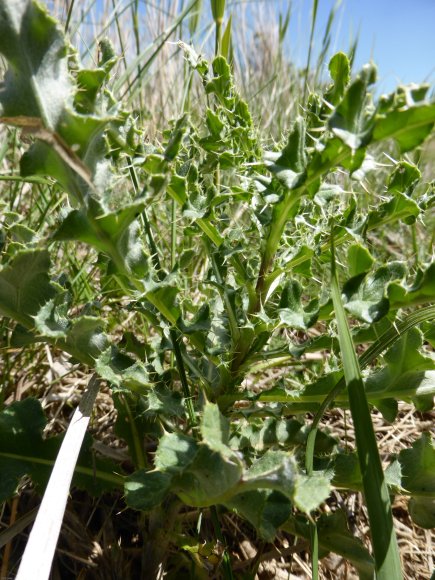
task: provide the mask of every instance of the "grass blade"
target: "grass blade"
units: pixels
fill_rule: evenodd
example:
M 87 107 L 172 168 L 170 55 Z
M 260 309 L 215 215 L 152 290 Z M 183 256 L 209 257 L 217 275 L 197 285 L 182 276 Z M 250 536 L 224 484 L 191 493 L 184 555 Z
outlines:
M 308 79 L 310 70 L 312 51 L 313 49 L 314 33 L 316 25 L 318 5 L 318 0 L 313 0 L 312 11 L 311 25 L 309 45 L 305 75 L 305 79 L 303 99 L 303 103 L 306 103 L 308 84 Z
M 339 341 L 342 357 L 344 372 L 349 395 L 350 408 L 354 425 L 356 442 L 363 482 L 365 499 L 367 506 L 369 517 L 377 580 L 398 580 L 402 578 L 401 566 L 396 536 L 394 528 L 389 493 L 382 468 L 368 404 L 365 394 L 363 381 L 341 297 L 336 271 L 333 238 L 331 238 L 331 252 L 332 256 L 331 271 L 331 290 L 337 324 Z

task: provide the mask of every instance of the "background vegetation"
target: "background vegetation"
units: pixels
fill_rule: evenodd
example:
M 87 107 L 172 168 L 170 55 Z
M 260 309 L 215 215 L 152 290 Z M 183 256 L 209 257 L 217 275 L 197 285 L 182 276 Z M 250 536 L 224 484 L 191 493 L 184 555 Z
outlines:
M 287 58 L 286 40 L 291 14 L 284 4 L 188 3 L 49 3 L 76 49 L 68 48 L 68 75 L 47 67 L 46 113 L 26 75 L 20 55 L 55 45 L 59 37 L 46 19 L 38 30 L 30 18 L 15 49 L 4 28 L 0 49 L 18 73 L 4 77 L 6 89 L 0 98 L 4 140 L 1 150 L 2 258 L 0 305 L 2 315 L 1 410 L 2 577 L 16 572 L 37 506 L 70 418 L 94 370 L 102 381 L 76 474 L 52 571 L 52 578 L 169 577 L 303 577 L 350 578 L 356 572 L 362 577 L 400 577 L 392 554 L 386 570 L 382 560 L 395 536 L 387 526 L 390 495 L 404 576 L 430 578 L 432 563 L 434 450 L 430 437 L 434 384 L 434 272 L 433 145 L 430 140 L 435 116 L 427 87 L 408 87 L 374 103 L 371 94 L 376 74 L 373 66 L 349 76 L 357 41 L 327 67 L 325 61 L 334 32 L 334 10 L 325 30 L 315 34 L 316 6 L 313 2 L 312 38 L 317 48 L 306 55 L 307 68 L 299 68 Z M 363 457 L 378 457 L 361 381 L 365 386 L 387 482 L 383 483 L 379 466 Z M 64 124 L 49 118 L 58 106 Z

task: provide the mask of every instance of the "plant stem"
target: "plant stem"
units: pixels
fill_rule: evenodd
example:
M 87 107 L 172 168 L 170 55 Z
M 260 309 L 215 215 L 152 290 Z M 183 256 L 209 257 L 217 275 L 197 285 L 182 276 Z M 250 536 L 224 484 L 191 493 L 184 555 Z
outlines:
M 67 15 L 67 16 L 64 30 L 66 34 L 68 31 L 71 18 L 73 9 L 74 8 L 75 0 L 71 0 L 69 5 Z
M 134 446 L 135 460 L 136 458 L 135 465 L 140 469 L 144 469 L 147 467 L 147 463 L 142 444 L 139 436 L 135 419 L 132 414 L 130 406 L 126 397 L 124 395 L 122 398 L 122 403 L 124 404 L 127 414 L 129 423 L 129 427 L 131 431 Z
M 189 418 L 190 423 L 192 427 L 196 425 L 196 418 L 193 405 L 191 392 L 188 383 L 183 359 L 179 343 L 178 341 L 181 340 L 181 336 L 174 328 L 170 328 L 170 335 L 175 355 L 179 375 L 185 399 L 185 403 Z
M 222 556 L 224 576 L 227 580 L 232 580 L 234 577 L 232 571 L 231 561 L 229 554 L 225 545 L 225 540 L 223 536 L 218 515 L 217 509 L 215 505 L 210 507 L 210 512 L 215 534 L 217 538 L 224 548 L 223 557 Z
M 311 25 L 309 46 L 308 51 L 307 61 L 305 74 L 305 78 L 303 98 L 303 104 L 305 105 L 306 101 L 308 85 L 308 76 L 310 71 L 311 57 L 312 53 L 313 45 L 314 34 L 317 16 L 318 0 L 313 0 L 312 15 Z

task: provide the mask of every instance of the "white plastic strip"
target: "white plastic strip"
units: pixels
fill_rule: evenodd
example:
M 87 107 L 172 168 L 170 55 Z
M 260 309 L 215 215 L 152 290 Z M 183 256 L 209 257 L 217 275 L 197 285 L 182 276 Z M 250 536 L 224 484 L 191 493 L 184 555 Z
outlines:
M 78 457 L 89 422 L 92 410 L 99 387 L 99 379 L 93 375 L 67 430 L 55 463 L 36 518 L 27 543 L 17 575 L 15 580 L 48 580 L 57 543 L 66 507 L 71 482 Z

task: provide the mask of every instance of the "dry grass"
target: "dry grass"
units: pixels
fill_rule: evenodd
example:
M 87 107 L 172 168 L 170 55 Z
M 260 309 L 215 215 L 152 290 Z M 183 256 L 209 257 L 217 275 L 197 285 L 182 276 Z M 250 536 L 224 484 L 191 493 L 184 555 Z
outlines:
M 98 498 L 92 498 L 83 492 L 76 490 L 71 493 L 51 576 L 53 580 L 75 578 L 98 580 L 147 577 L 141 566 L 142 550 L 142 517 L 136 512 L 125 508 L 121 494 L 105 494 Z M 24 354 L 18 352 L 12 353 L 22 364 L 14 364 L 11 379 L 14 385 L 9 394 L 6 404 L 27 396 L 36 396 L 41 400 L 48 418 L 46 436 L 65 431 L 74 409 L 89 378 L 83 371 L 70 367 L 63 354 L 51 352 L 48 348 L 39 351 L 38 356 L 23 359 Z M 310 579 L 310 556 L 307 542 L 281 532 L 273 545 L 258 541 L 254 528 L 233 514 L 223 516 L 223 530 L 231 550 L 234 572 L 238 578 L 258 565 L 257 579 Z M 406 580 L 429 580 L 433 570 L 434 533 L 414 526 L 408 514 L 405 497 L 397 496 L 394 501 L 393 511 L 404 573 Z M 432 426 L 435 413 L 418 413 L 412 406 L 401 403 L 396 423 L 389 425 L 376 410 L 372 415 L 379 443 L 381 455 L 385 460 L 407 447 Z M 113 429 L 116 415 L 109 388 L 102 388 L 98 396 L 90 430 L 96 441 L 95 452 L 121 462 L 128 470 L 130 465 L 123 441 L 114 435 Z M 361 495 L 336 490 L 322 508 L 323 513 L 330 513 L 339 508 L 345 510 L 353 534 L 370 546 L 367 512 Z M 38 506 L 39 500 L 30 483 L 24 480 L 20 489 L 20 495 L 3 505 L 0 515 L 0 532 L 17 522 Z M 344 443 L 353 448 L 353 428 L 349 412 L 337 409 L 326 414 L 323 424 Z M 345 560 L 332 553 L 320 561 L 320 579 L 357 579 L 356 571 Z M 26 525 L 14 538 L 8 553 L 3 550 L 3 564 L 12 578 L 15 573 L 30 529 Z M 184 530 L 194 530 L 199 514 L 198 510 L 186 508 L 179 516 Z M 212 529 L 205 509 L 203 530 L 212 534 Z M 219 570 L 208 577 L 221 578 Z M 169 569 L 168 578 L 185 576 L 173 576 Z

